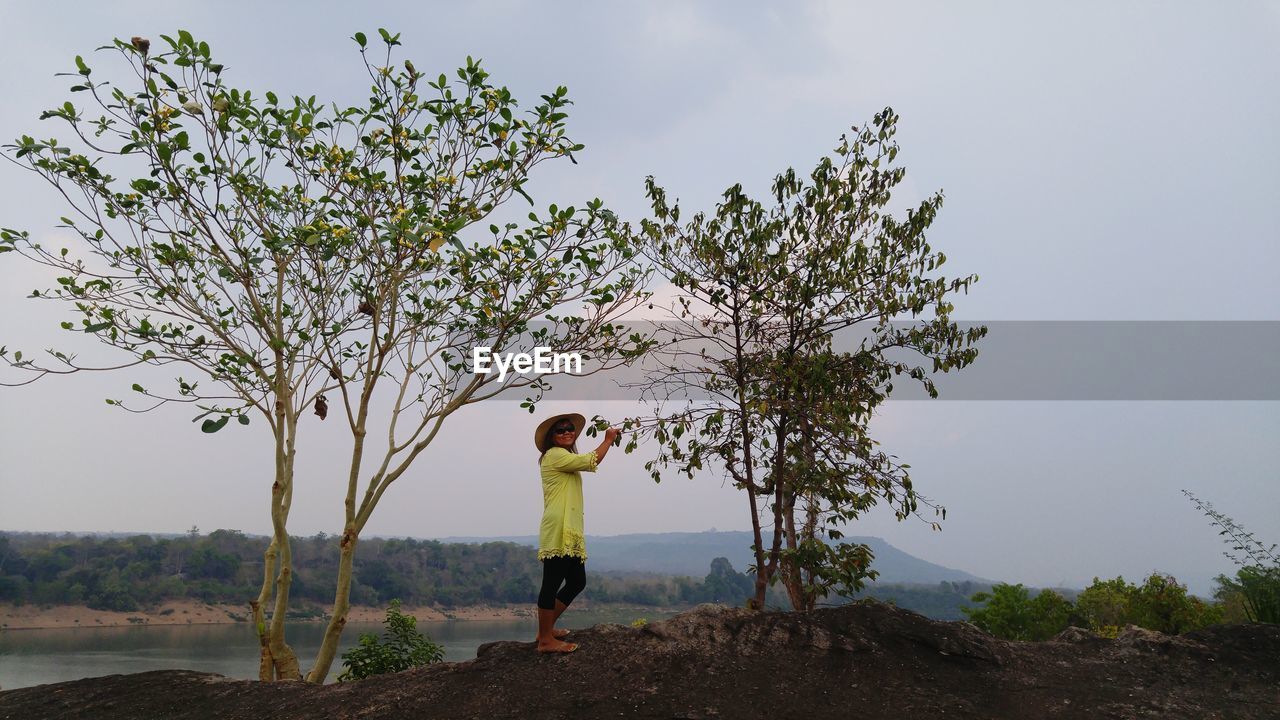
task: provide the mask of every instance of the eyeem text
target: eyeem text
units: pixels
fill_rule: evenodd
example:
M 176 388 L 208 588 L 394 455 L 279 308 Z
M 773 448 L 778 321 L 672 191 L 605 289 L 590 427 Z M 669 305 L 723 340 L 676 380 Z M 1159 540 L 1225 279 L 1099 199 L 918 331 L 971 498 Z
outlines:
M 538 374 L 555 373 L 582 373 L 582 363 L 580 355 L 576 352 L 564 353 L 555 353 L 546 347 L 536 346 L 533 353 L 492 353 L 490 347 L 473 347 L 472 360 L 474 374 L 491 374 L 496 367 L 499 382 L 503 381 L 509 371 L 519 374 L 525 374 L 531 372 Z

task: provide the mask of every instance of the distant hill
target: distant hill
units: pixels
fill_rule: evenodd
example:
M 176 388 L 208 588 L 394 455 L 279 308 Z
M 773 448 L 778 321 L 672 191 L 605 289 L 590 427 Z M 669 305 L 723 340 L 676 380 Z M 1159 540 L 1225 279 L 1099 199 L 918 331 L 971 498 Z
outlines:
M 707 574 L 710 561 L 716 557 L 726 557 L 739 572 L 754 563 L 751 531 L 705 531 L 701 532 L 647 533 L 612 536 L 588 536 L 587 545 L 590 565 L 593 570 L 633 571 L 702 577 Z M 872 567 L 880 573 L 878 584 L 936 584 L 943 581 L 990 583 L 969 573 L 935 564 L 901 551 L 879 537 L 849 537 L 848 542 L 868 544 L 875 556 Z M 435 539 L 447 543 L 477 543 L 503 541 L 536 547 L 538 540 L 535 535 L 520 536 L 478 537 L 454 536 Z

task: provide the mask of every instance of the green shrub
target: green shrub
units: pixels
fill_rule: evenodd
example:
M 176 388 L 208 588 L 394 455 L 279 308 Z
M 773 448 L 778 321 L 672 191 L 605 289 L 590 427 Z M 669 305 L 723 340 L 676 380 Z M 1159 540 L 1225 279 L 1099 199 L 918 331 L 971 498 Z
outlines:
M 1280 623 L 1280 567 L 1243 566 L 1239 568 L 1234 579 L 1221 574 L 1217 579 L 1218 586 L 1214 596 L 1226 604 L 1239 605 L 1248 621 L 1256 623 Z
M 400 600 L 391 600 L 384 623 L 386 632 L 381 640 L 373 633 L 362 634 L 357 646 L 342 654 L 344 671 L 338 677 L 339 682 L 363 679 L 375 675 L 396 672 L 441 661 L 443 657 L 443 647 L 435 643 L 416 629 L 416 618 L 400 613 Z
M 1115 637 L 1119 630 L 1128 624 L 1169 634 L 1178 634 L 1224 621 L 1224 608 L 1219 605 L 1211 605 L 1187 593 L 1187 589 L 1174 578 L 1160 573 L 1152 573 L 1141 586 L 1132 585 L 1120 577 L 1104 581 L 1095 577 L 1093 583 L 1076 597 L 1076 616 L 1091 630 L 1105 637 Z
M 980 592 L 974 595 L 971 601 L 985 605 L 975 608 L 962 608 L 962 612 L 977 626 L 997 637 L 1010 640 L 1047 640 L 1066 628 L 1073 610 L 1071 603 L 1054 591 L 1042 590 L 1035 598 L 1031 598 L 1027 589 L 1020 584 L 1014 585 L 1001 583 L 993 586 L 991 593 Z
M 1178 583 L 1175 578 L 1154 572 L 1134 594 L 1131 606 L 1132 624 L 1169 634 L 1178 634 L 1222 622 L 1223 612 L 1221 607 L 1207 604 L 1195 597 L 1188 595 L 1186 587 Z
M 1077 617 L 1089 629 L 1105 637 L 1115 637 L 1120 627 L 1131 623 L 1130 614 L 1130 606 L 1137 588 L 1120 577 L 1104 581 L 1094 576 L 1093 583 L 1076 597 L 1075 604 Z

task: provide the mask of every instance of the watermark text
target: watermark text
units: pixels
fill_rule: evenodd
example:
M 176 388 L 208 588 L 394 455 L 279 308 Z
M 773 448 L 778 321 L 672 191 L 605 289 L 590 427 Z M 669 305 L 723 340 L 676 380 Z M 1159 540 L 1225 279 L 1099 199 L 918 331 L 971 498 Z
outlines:
M 550 348 L 537 345 L 532 353 L 493 353 L 490 347 L 473 347 L 472 357 L 473 373 L 478 374 L 491 374 L 496 369 L 499 383 L 503 381 L 510 371 L 517 374 L 578 373 L 582 373 L 582 360 L 577 352 L 562 353 L 552 352 Z

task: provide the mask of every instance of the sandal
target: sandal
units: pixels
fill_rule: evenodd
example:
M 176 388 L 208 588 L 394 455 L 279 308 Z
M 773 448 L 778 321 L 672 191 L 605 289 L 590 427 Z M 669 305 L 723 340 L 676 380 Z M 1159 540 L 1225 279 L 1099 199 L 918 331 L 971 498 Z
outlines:
M 547 649 L 541 648 L 537 648 L 537 652 L 541 653 L 552 654 L 556 653 L 565 654 L 572 653 L 578 649 L 578 643 L 566 643 L 562 642 L 557 646 L 553 646 Z

